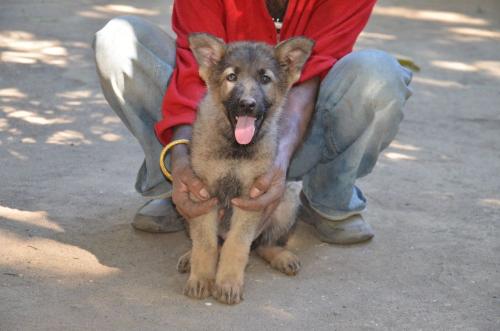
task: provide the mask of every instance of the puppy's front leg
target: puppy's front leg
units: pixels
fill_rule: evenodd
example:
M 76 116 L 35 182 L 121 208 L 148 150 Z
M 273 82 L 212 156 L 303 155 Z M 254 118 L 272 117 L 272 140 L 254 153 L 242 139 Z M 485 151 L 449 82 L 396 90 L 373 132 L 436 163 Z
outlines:
M 242 300 L 242 296 L 244 279 L 244 273 L 248 260 L 251 244 L 254 239 L 256 231 L 262 216 L 262 212 L 253 212 L 247 211 L 234 207 L 232 216 L 230 229 L 221 250 L 219 263 L 213 295 L 218 301 L 228 304 L 234 304 L 238 303 Z
M 207 214 L 195 218 L 189 221 L 189 229 L 192 242 L 192 249 L 190 259 L 190 275 L 188 280 L 184 289 L 184 294 L 190 297 L 201 299 L 210 296 L 216 273 L 218 254 L 217 225 L 217 208 L 215 208 Z

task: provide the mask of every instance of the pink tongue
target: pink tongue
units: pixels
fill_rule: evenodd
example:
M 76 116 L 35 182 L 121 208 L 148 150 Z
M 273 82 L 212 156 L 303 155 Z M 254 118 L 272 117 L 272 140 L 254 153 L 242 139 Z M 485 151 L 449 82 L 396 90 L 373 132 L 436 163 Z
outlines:
M 252 139 L 255 132 L 255 122 L 256 118 L 248 116 L 240 116 L 236 118 L 235 137 L 238 143 L 242 145 L 245 145 L 250 143 Z

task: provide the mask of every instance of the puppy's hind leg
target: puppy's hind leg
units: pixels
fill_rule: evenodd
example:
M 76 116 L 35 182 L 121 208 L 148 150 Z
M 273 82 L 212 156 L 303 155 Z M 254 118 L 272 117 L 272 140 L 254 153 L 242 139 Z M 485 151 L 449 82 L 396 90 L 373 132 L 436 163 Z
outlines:
M 289 182 L 283 198 L 281 202 L 271 216 L 271 220 L 269 225 L 264 231 L 258 239 L 259 245 L 256 249 L 257 254 L 270 264 L 274 268 L 288 275 L 296 275 L 301 267 L 299 258 L 294 254 L 285 248 L 287 242 L 296 225 L 296 214 L 298 206 L 298 194 L 301 188 L 300 185 L 294 182 Z
M 288 250 L 283 247 L 279 246 L 259 246 L 256 250 L 257 254 L 270 264 L 274 268 L 290 276 L 297 274 L 300 269 L 301 265 L 299 258 L 294 254 Z
M 197 217 L 189 221 L 190 227 L 190 236 L 193 244 L 189 260 L 190 264 L 190 275 L 188 280 L 184 289 L 184 294 L 190 297 L 200 299 L 208 297 L 210 295 L 215 278 L 217 265 L 218 255 L 217 222 L 217 209 L 215 208 L 207 214 Z M 183 257 L 187 258 L 186 253 Z

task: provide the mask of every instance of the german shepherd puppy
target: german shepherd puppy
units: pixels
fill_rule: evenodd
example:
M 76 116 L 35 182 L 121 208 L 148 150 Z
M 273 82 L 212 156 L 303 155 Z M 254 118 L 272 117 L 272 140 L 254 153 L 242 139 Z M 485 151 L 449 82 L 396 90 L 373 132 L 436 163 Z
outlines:
M 178 266 L 180 272 L 191 272 L 183 293 L 190 297 L 205 298 L 211 294 L 222 303 L 237 304 L 242 298 L 244 275 L 251 247 L 255 248 L 258 254 L 275 268 L 289 275 L 295 275 L 301 266 L 297 256 L 284 248 L 288 239 L 288 235 L 296 222 L 297 190 L 288 188 L 281 202 L 264 229 L 259 229 L 263 212 L 247 211 L 230 205 L 233 197 L 248 197 L 250 188 L 256 179 L 270 169 L 276 155 L 279 136 L 278 124 L 287 92 L 300 76 L 301 71 L 312 50 L 313 41 L 304 37 L 297 37 L 282 42 L 275 47 L 255 42 L 238 42 L 225 44 L 222 40 L 208 34 L 196 33 L 189 36 L 190 47 L 199 65 L 199 74 L 207 86 L 207 93 L 200 104 L 193 130 L 191 149 L 191 161 L 194 172 L 208 187 L 210 194 L 218 197 L 220 205 L 207 214 L 189 220 L 189 231 L 192 242 L 192 250 L 181 257 Z M 224 208 L 224 219 L 219 221 L 218 208 Z M 219 249 L 219 237 L 225 240 Z

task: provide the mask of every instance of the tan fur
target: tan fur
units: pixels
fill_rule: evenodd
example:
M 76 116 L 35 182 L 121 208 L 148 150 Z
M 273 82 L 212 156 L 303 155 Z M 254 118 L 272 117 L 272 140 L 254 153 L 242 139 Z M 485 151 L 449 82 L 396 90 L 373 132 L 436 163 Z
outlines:
M 256 252 L 274 268 L 288 275 L 296 275 L 300 268 L 300 261 L 298 257 L 291 252 L 279 246 L 259 246 Z
M 200 74 L 207 84 L 209 91 L 199 106 L 197 118 L 193 130 L 191 149 L 191 161 L 194 172 L 204 181 L 212 195 L 217 195 L 218 181 L 229 176 L 239 183 L 242 197 L 247 197 L 254 181 L 271 167 L 276 152 L 279 132 L 277 123 L 279 119 L 287 91 L 300 74 L 300 70 L 311 50 L 312 43 L 303 38 L 276 48 L 249 43 L 241 43 L 237 46 L 226 45 L 216 38 L 203 34 L 198 34 L 190 38 L 191 47 L 200 65 Z M 258 228 L 262 218 L 262 212 L 247 211 L 234 206 L 228 233 L 221 233 L 217 216 L 217 208 L 206 214 L 189 221 L 190 234 L 193 244 L 192 250 L 181 257 L 178 266 L 179 271 L 191 270 L 184 292 L 187 296 L 202 299 L 211 293 L 218 301 L 229 304 L 239 303 L 242 298 L 244 279 L 244 271 L 247 264 L 251 245 L 256 238 L 266 238 L 266 247 L 257 247 L 257 252 L 275 268 L 289 275 L 294 275 L 301 265 L 296 256 L 282 247 L 276 246 L 275 242 L 289 231 L 294 223 L 297 204 L 297 190 L 289 186 L 282 200 L 265 229 Z M 268 57 L 273 53 L 283 67 L 275 66 L 275 71 L 268 74 L 273 79 L 273 84 L 262 85 L 261 88 L 269 99 L 273 101 L 273 105 L 268 111 L 261 127 L 262 137 L 251 147 L 258 151 L 247 158 L 236 158 L 223 156 L 232 144 L 224 133 L 232 132 L 231 124 L 227 116 L 223 103 L 231 94 L 235 84 L 225 79 L 229 73 L 234 73 L 237 69 L 230 66 L 217 75 L 214 66 L 226 53 L 238 51 L 236 47 L 245 47 Z M 250 72 L 240 72 L 240 88 L 243 96 L 252 96 L 256 89 L 256 83 Z M 219 235 L 225 239 L 219 255 L 217 247 Z M 257 57 L 255 66 L 267 64 L 261 58 Z
M 212 288 L 216 273 L 218 255 L 217 246 L 217 210 L 215 209 L 210 212 L 194 219 L 190 220 L 190 234 L 193 244 L 190 259 L 190 275 L 184 290 L 185 295 L 195 298 L 204 298 L 209 296 Z

